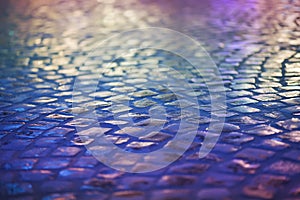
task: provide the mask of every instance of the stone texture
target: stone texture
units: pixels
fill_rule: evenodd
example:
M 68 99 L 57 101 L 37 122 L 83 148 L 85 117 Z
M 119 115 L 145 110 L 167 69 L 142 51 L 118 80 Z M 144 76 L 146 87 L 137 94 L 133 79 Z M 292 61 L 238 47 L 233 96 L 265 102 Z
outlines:
M 256 198 L 269 199 L 274 199 L 277 191 L 285 184 L 290 180 L 288 178 L 284 176 L 280 176 L 264 174 L 265 175 L 259 175 L 254 178 L 250 184 L 244 187 L 243 191 L 245 195 Z
M 147 0 L 109 1 L 18 1 L 0 2 L 0 71 L 0 199 L 104 199 L 162 199 L 299 199 L 299 154 L 300 78 L 299 2 L 285 0 L 268 3 L 253 1 L 179 1 L 153 1 Z M 183 149 L 184 139 L 172 145 L 171 141 L 176 137 L 179 123 L 184 120 L 188 123 L 183 132 L 187 135 L 191 134 L 191 126 L 197 126 L 197 134 L 192 145 L 174 162 L 163 169 L 143 174 L 127 173 L 109 168 L 95 158 L 87 146 L 97 149 L 97 155 L 105 155 L 110 149 L 110 144 L 130 153 L 148 153 L 167 146 L 173 149 Z M 192 56 L 201 57 L 198 50 L 182 43 L 182 39 L 171 40 L 175 37 L 157 38 L 163 35 L 157 30 L 154 35 L 133 35 L 108 42 L 108 38 L 121 31 L 149 27 L 168 27 L 185 34 L 199 42 L 208 53 L 218 68 L 225 87 L 227 108 L 226 113 L 213 113 L 215 117 L 225 116 L 225 124 L 215 121 L 213 129 L 223 126 L 223 130 L 213 150 L 205 158 L 199 159 L 199 148 L 205 146 L 203 142 L 211 119 L 211 97 L 219 98 L 220 89 L 213 87 L 219 85 L 212 67 L 200 62 L 195 66 L 191 66 Z M 129 158 L 121 160 L 119 153 L 109 157 L 113 162 L 138 169 L 149 169 L 163 160 L 171 159 L 166 153 L 153 163 L 137 163 Z M 166 48 L 147 48 L 133 49 L 147 45 L 149 40 Z M 79 80 L 83 83 L 82 91 L 74 91 Z M 146 154 L 143 159 L 148 162 L 152 157 Z M 105 40 L 107 44 L 102 47 L 96 46 Z M 187 91 L 184 83 L 194 90 Z M 212 86 L 214 91 L 208 91 L 208 86 Z M 198 109 L 200 115 L 192 113 Z M 90 88 L 96 82 L 97 88 Z M 104 145 L 102 139 L 110 142 Z M 129 45 L 126 49 L 122 49 L 123 45 Z M 183 58 L 179 52 L 187 54 Z

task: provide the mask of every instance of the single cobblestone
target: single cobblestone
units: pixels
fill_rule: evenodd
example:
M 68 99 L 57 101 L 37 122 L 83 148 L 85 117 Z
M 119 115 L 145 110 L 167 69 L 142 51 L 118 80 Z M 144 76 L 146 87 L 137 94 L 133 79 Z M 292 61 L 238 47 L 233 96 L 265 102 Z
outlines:
M 184 187 L 193 185 L 196 181 L 195 177 L 186 175 L 178 175 L 175 174 L 171 175 L 166 175 L 161 178 L 158 183 L 159 186 L 163 187 L 178 186 L 182 186 Z
M 276 172 L 281 174 L 296 175 L 300 173 L 300 164 L 294 162 L 288 161 L 284 161 L 280 160 L 272 164 L 268 168 L 269 172 L 270 171 Z
M 59 175 L 61 178 L 74 180 L 75 179 L 80 179 L 87 178 L 91 177 L 94 173 L 94 171 L 90 169 L 82 168 L 67 168 L 69 169 L 65 169 L 59 172 Z
M 51 154 L 54 156 L 65 156 L 69 157 L 74 156 L 79 153 L 81 149 L 76 147 L 59 147 Z
M 275 152 L 266 150 L 255 148 L 244 148 L 236 154 L 235 155 L 236 158 L 240 158 L 245 159 L 251 161 L 257 161 L 264 160 L 274 155 L 274 153 Z

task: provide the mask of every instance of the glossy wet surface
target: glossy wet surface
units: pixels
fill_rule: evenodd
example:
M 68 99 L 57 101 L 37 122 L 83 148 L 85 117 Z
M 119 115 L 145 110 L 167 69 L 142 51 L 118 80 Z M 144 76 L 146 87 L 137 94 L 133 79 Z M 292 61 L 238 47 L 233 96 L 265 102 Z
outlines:
M 54 1 L 47 3 L 40 1 L 13 1 L 1 3 L 0 68 L 0 129 L 1 199 L 188 199 L 284 199 L 300 199 L 300 117 L 300 38 L 300 6 L 298 1 L 269 1 L 264 3 L 256 1 L 212 1 L 203 3 L 174 1 L 162 3 L 145 0 L 120 2 L 116 1 Z M 88 82 L 96 77 L 92 72 L 105 63 L 99 63 L 96 57 L 86 57 L 97 43 L 118 32 L 148 26 L 168 27 L 184 33 L 200 41 L 211 55 L 223 78 L 227 96 L 227 107 L 226 122 L 217 144 L 211 153 L 199 161 L 197 154 L 202 143 L 209 120 L 208 93 L 202 79 L 194 73 L 189 66 L 177 57 L 160 51 L 144 50 L 117 60 L 107 69 L 102 71 L 97 91 L 89 95 L 73 94 L 74 81 L 78 72 Z M 146 88 L 142 85 L 150 80 L 158 81 L 166 78 L 157 72 L 167 73 L 170 64 L 185 75 L 196 92 L 197 97 L 202 106 L 199 131 L 190 149 L 178 160 L 162 170 L 143 174 L 124 173 L 109 168 L 96 160 L 84 146 L 93 143 L 93 129 L 78 133 L 74 126 L 89 127 L 93 121 L 85 118 L 74 118 L 74 113 L 85 113 L 83 108 L 72 107 L 72 95 L 78 96 L 76 102 L 94 108 L 101 126 L 98 130 L 119 147 L 135 153 L 158 150 L 173 139 L 178 121 L 190 115 L 180 115 L 176 97 L 166 88 L 155 85 Z M 166 107 L 165 117 L 149 122 L 149 108 L 158 105 Z M 98 51 L 108 62 L 120 53 L 117 47 L 105 52 Z M 154 127 L 163 125 L 162 130 L 155 134 L 144 126 L 150 123 Z M 129 94 L 129 105 L 117 104 L 127 98 L 125 94 Z M 194 106 L 188 100 L 184 106 Z M 123 165 L 135 165 L 128 160 Z M 187 67 L 176 67 L 177 62 Z M 133 119 L 133 123 L 127 122 L 129 117 Z M 145 167 L 136 165 L 136 169 Z M 106 150 L 104 145 L 100 151 Z

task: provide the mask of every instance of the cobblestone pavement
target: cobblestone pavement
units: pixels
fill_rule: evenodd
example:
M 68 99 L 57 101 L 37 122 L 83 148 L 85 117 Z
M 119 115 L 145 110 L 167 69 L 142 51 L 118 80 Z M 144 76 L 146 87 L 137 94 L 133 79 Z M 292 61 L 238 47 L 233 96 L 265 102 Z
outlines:
M 96 1 L 69 1 L 16 0 L 7 2 L 1 1 L 0 62 L 0 136 L 1 142 L 0 155 L 0 199 L 191 199 L 300 199 L 300 84 L 300 1 L 277 0 L 263 1 L 254 0 L 236 1 L 215 0 L 209 1 L 162 1 L 139 0 L 119 1 L 114 0 Z M 86 56 L 96 43 L 107 38 L 113 33 L 148 26 L 168 27 L 184 33 L 203 43 L 220 70 L 226 89 L 228 107 L 223 131 L 213 151 L 206 157 L 199 160 L 197 156 L 209 119 L 207 92 L 202 86 L 200 77 L 192 76 L 189 81 L 195 88 L 197 97 L 203 104 L 199 130 L 193 144 L 180 159 L 163 169 L 153 172 L 139 174 L 125 173 L 109 168 L 94 158 L 84 146 L 92 142 L 89 130 L 81 134 L 75 130 L 75 126 L 88 127 L 89 119 L 73 119 L 73 112 L 81 113 L 85 111 L 72 106 L 73 83 L 79 70 L 95 70 L 101 66 L 96 57 L 86 60 Z M 80 96 L 77 103 L 95 107 L 101 126 L 101 131 L 115 144 L 130 151 L 153 151 L 167 144 L 172 139 L 176 124 L 180 117 L 174 96 L 164 88 L 157 87 L 144 90 L 137 85 L 144 82 L 156 71 L 151 67 L 158 63 L 168 65 L 179 61 L 159 51 L 142 50 L 137 54 L 115 60 L 113 65 L 102 73 L 95 101 L 91 96 Z M 142 130 L 149 117 L 145 110 L 156 103 L 168 107 L 168 121 L 160 133 L 139 138 L 127 135 Z M 132 97 L 130 106 L 113 107 L 112 103 L 124 99 L 123 93 L 131 93 Z M 119 53 L 117 47 L 108 52 L 100 52 L 108 62 Z M 126 126 L 127 110 L 135 120 L 135 126 Z M 95 78 L 87 73 L 85 79 Z M 191 68 L 177 68 L 183 72 Z M 118 125 L 124 125 L 124 129 L 118 129 Z M 85 59 L 85 66 L 79 68 Z M 149 67 L 138 68 L 143 64 Z

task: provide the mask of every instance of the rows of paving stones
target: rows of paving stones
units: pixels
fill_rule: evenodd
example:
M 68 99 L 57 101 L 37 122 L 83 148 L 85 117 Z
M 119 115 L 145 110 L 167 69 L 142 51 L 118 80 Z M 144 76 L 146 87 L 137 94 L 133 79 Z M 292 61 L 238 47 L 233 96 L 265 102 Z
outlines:
M 14 1 L 1 5 L 0 58 L 0 145 L 0 199 L 210 199 L 300 199 L 300 150 L 298 145 L 300 141 L 300 39 L 299 1 L 243 1 L 229 2 L 220 0 L 206 1 L 169 2 L 143 1 L 53 1 L 49 2 L 24 0 L 20 2 Z M 204 82 L 182 58 L 157 50 L 145 49 L 116 60 L 106 68 L 94 57 L 87 56 L 96 43 L 117 32 L 147 26 L 156 26 L 173 28 L 201 41 L 218 67 L 225 85 L 228 108 L 222 134 L 212 152 L 200 161 L 197 153 L 203 141 L 210 118 L 209 97 Z M 126 173 L 109 168 L 94 158 L 84 145 L 93 144 L 95 133 L 100 132 L 116 145 L 130 152 L 151 152 L 168 145 L 176 133 L 178 121 L 183 118 L 200 121 L 199 131 L 192 145 L 178 160 L 167 167 L 157 171 L 141 174 Z M 174 75 L 168 66 L 174 66 L 192 86 L 201 105 L 201 117 L 195 118 L 180 114 L 177 98 L 169 89 L 155 84 L 151 87 L 144 88 L 145 83 L 166 80 Z M 72 92 L 76 74 L 89 84 L 100 77 L 95 71 L 101 73 L 97 90 L 87 95 Z M 149 120 L 149 110 L 154 104 L 166 107 L 166 119 Z M 77 114 L 86 113 L 85 108 L 93 108 L 101 127 L 89 129 L 93 121 L 87 118 L 73 118 Z M 118 46 L 107 52 L 97 52 L 108 62 L 120 53 Z M 154 127 L 164 125 L 161 130 L 154 134 L 149 125 Z M 132 165 L 129 158 L 127 162 L 118 165 Z M 107 147 L 95 146 L 101 152 Z M 73 101 L 81 106 L 72 108 Z M 74 127 L 82 127 L 84 131 L 77 131 Z M 136 38 L 130 43 L 143 42 Z M 128 101 L 128 105 L 120 104 L 123 100 Z M 188 100 L 184 106 L 193 106 Z M 118 45 L 125 41 L 112 41 Z M 148 167 L 136 164 L 136 168 Z M 129 123 L 128 118 L 134 119 Z

